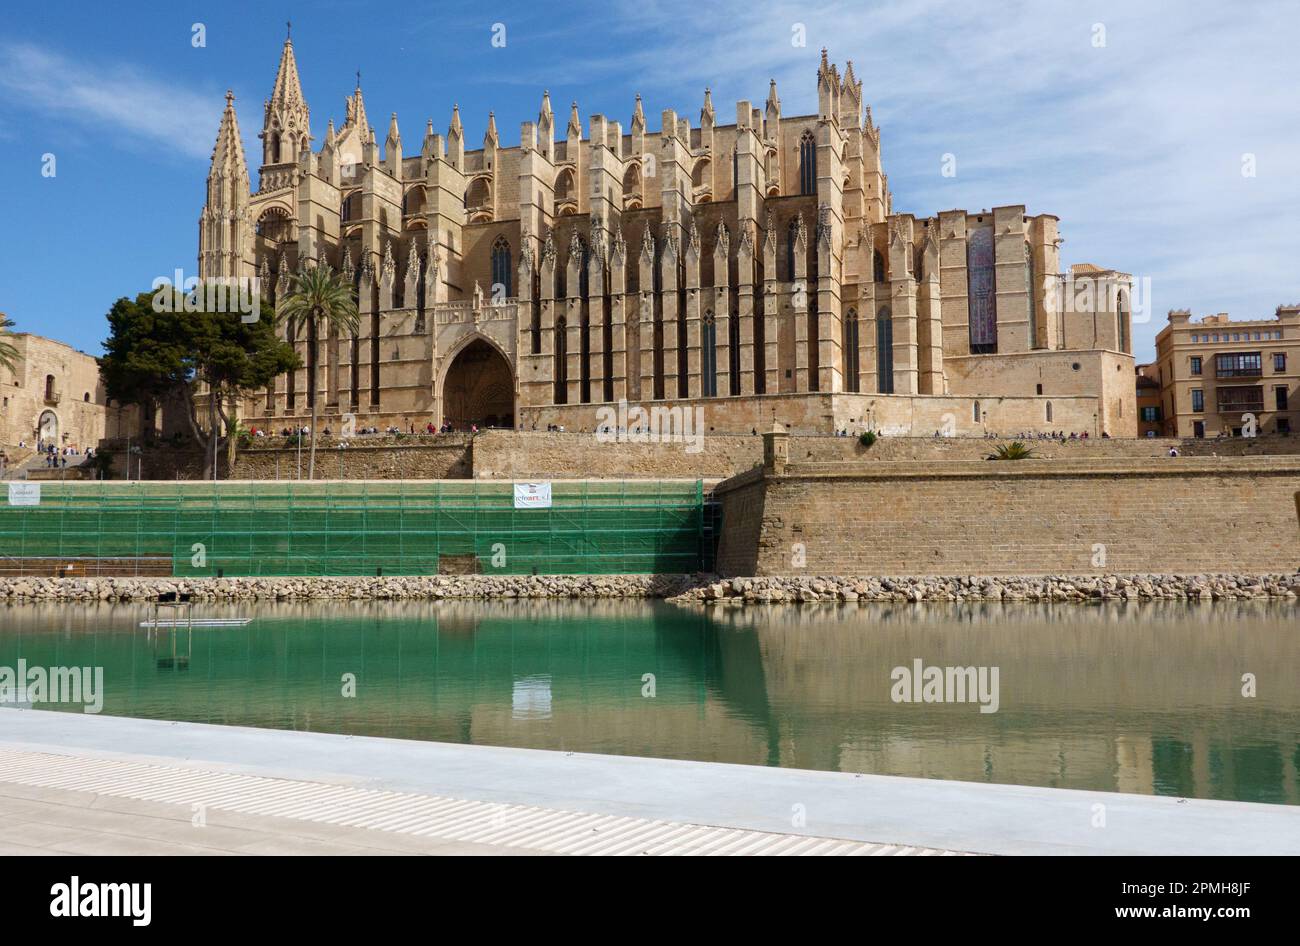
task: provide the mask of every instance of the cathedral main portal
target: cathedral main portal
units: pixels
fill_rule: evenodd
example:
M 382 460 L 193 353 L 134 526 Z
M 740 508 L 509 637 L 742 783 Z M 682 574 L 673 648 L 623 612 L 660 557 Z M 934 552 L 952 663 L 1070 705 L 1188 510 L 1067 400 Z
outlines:
M 461 430 L 474 426 L 512 428 L 515 421 L 515 401 L 513 376 L 507 359 L 495 348 L 481 339 L 475 339 L 457 354 L 445 375 L 442 392 L 442 420 Z

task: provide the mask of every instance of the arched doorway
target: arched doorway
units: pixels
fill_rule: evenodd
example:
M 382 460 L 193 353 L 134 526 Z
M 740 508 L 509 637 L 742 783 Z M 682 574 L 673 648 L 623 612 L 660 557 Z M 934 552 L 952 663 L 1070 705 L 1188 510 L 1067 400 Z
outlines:
M 442 420 L 459 429 L 466 429 L 473 425 L 480 427 L 514 427 L 514 381 L 509 362 L 496 348 L 481 338 L 477 338 L 464 347 L 454 358 L 444 376 L 442 392 Z
M 46 410 L 40 415 L 38 423 L 38 439 L 45 444 L 57 444 L 59 440 L 59 422 L 56 414 L 52 411 Z

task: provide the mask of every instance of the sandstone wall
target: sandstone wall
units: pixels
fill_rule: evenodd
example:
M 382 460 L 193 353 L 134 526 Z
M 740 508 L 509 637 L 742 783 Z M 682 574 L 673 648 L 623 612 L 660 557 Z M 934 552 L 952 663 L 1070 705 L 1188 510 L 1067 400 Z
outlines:
M 471 476 L 471 436 L 454 434 L 435 437 L 408 438 L 402 441 L 370 442 L 363 438 L 353 438 L 346 448 L 340 449 L 338 439 L 326 438 L 318 445 L 316 459 L 316 479 L 465 479 Z M 252 446 L 238 451 L 231 478 L 266 480 L 299 478 L 299 453 L 296 445 L 260 445 L 255 440 Z M 309 466 L 309 450 L 305 445 L 301 453 L 301 474 L 305 479 Z
M 744 477 L 720 485 L 716 492 L 724 507 L 718 569 L 725 574 L 791 575 L 1078 574 L 1255 570 L 1286 571 L 1300 565 L 1300 537 L 1294 495 L 1300 488 L 1300 461 L 1292 457 L 1252 458 L 982 462 L 870 464 L 791 463 L 785 476 L 765 475 L 760 488 Z
M 627 478 L 726 477 L 749 470 L 762 463 L 762 437 L 704 432 L 694 453 L 683 443 L 600 442 L 594 433 L 486 431 L 475 436 L 472 447 L 474 476 L 480 478 L 564 477 Z M 932 438 L 882 438 L 869 448 L 862 446 L 856 437 L 794 436 L 790 440 L 790 462 L 862 461 L 866 463 L 983 460 L 1001 441 L 977 437 Z M 1265 437 L 1220 441 L 1120 440 L 1030 441 L 1035 455 L 1045 459 L 1153 459 L 1165 457 L 1171 445 L 1185 456 L 1300 455 L 1300 437 Z
M 490 430 L 474 435 L 356 438 L 341 452 L 336 439 L 324 438 L 317 452 L 317 478 L 424 479 L 444 478 L 523 479 L 600 478 L 724 478 L 750 470 L 762 462 L 762 437 L 704 432 L 699 441 L 661 443 L 601 442 L 594 433 Z M 858 461 L 871 463 L 981 460 L 1003 441 L 979 437 L 909 438 L 884 437 L 867 449 L 854 437 L 794 436 L 790 438 L 790 462 Z M 1036 456 L 1046 459 L 1163 459 L 1172 445 L 1185 457 L 1300 455 L 1300 437 L 1268 437 L 1215 440 L 1126 439 L 1029 442 Z M 297 447 L 278 438 L 256 439 L 238 451 L 233 472 L 221 466 L 222 479 L 290 479 L 299 477 Z M 147 479 L 198 479 L 202 473 L 202 456 L 196 449 L 153 444 L 132 459 L 132 478 L 138 478 L 141 459 Z M 105 445 L 102 450 L 114 457 L 112 478 L 125 478 L 120 446 Z M 302 476 L 307 475 L 308 451 L 302 453 Z
M 14 371 L 0 368 L 0 445 L 11 446 L 23 442 L 32 447 L 40 437 L 50 435 L 59 447 L 72 446 L 82 450 L 96 445 L 100 439 L 118 428 L 131 429 L 137 415 L 133 408 L 108 410 L 96 359 L 60 342 L 27 333 L 18 333 L 6 337 L 18 349 L 19 357 Z
M 1024 431 L 1086 432 L 1095 437 L 1108 428 L 1114 437 L 1116 428 L 1098 420 L 1099 399 L 1065 392 L 1050 396 L 1034 396 L 1028 396 L 982 396 L 948 395 L 922 396 L 840 393 L 793 393 L 696 400 L 672 399 L 647 402 L 642 408 L 690 410 L 700 429 L 708 434 L 741 435 L 769 430 L 775 421 L 785 425 L 792 435 L 826 435 L 845 428 L 854 434 L 869 428 L 895 437 L 925 436 L 941 429 L 959 437 L 982 436 L 987 432 L 1008 436 Z M 602 425 L 635 427 L 637 417 L 620 415 L 618 404 L 572 404 L 520 408 L 524 431 L 543 430 L 549 425 L 560 425 L 573 432 L 590 432 Z M 1135 425 L 1128 426 L 1122 435 L 1133 436 Z M 1126 383 L 1133 388 L 1131 365 Z M 639 405 L 629 404 L 628 411 Z

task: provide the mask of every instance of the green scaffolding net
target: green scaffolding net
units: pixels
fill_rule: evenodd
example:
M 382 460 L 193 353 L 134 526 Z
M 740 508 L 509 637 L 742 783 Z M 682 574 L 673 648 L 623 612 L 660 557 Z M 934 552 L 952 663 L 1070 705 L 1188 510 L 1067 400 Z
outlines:
M 38 505 L 0 505 L 0 574 L 233 576 L 422 575 L 445 573 L 522 574 L 619 574 L 690 573 L 708 569 L 715 516 L 706 506 L 700 481 L 581 481 L 552 483 L 550 508 L 515 508 L 514 484 L 509 482 L 445 481 L 382 481 L 171 483 L 106 481 L 91 483 L 42 483 Z

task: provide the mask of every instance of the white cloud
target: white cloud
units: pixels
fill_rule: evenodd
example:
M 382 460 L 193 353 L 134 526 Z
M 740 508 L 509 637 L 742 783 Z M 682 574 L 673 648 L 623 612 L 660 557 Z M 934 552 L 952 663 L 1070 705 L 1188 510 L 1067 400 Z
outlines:
M 177 86 L 175 82 L 151 77 L 132 67 L 121 65 L 99 65 L 69 58 L 31 44 L 0 45 L 0 87 L 5 91 L 9 106 L 48 112 L 51 118 L 60 118 L 134 144 L 166 145 L 170 150 L 187 156 L 207 158 L 211 153 L 223 103 L 221 97 L 197 93 Z

